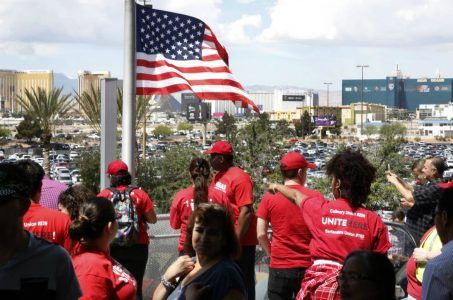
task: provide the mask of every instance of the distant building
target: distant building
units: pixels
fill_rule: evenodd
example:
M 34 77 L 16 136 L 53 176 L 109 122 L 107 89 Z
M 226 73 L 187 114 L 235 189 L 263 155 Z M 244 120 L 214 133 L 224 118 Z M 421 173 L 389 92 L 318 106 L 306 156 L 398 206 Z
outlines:
M 373 103 L 385 105 L 389 107 L 403 108 L 413 112 L 422 104 L 446 104 L 453 100 L 453 78 L 441 78 L 439 74 L 436 78 L 426 78 L 412 79 L 403 76 L 400 70 L 397 70 L 395 76 L 389 76 L 384 79 L 363 79 L 363 101 L 369 103 Z M 342 80 L 342 104 L 345 105 L 362 101 L 362 79 L 355 79 L 351 80 Z
M 341 116 L 343 126 L 349 126 L 353 125 L 357 126 L 361 126 L 363 121 L 364 126 L 367 126 L 367 123 L 378 122 L 384 122 L 386 119 L 386 106 L 380 104 L 366 103 L 351 103 L 350 105 L 346 105 L 342 107 Z
M 272 91 L 248 91 L 248 95 L 252 101 L 256 104 L 260 111 L 275 115 L 275 113 L 279 113 L 279 115 L 286 115 L 281 119 L 291 119 L 291 116 L 297 114 L 297 109 L 306 106 L 315 106 L 319 105 L 319 98 L 317 93 L 309 90 L 299 89 L 275 89 Z M 236 107 L 232 101 L 209 101 L 211 104 L 211 112 L 214 117 L 219 116 L 226 112 L 230 114 L 239 116 L 247 114 L 250 110 L 239 107 Z
M 54 87 L 54 78 L 52 70 L 38 71 L 27 71 L 5 70 L 0 70 L 0 112 L 9 112 L 13 113 L 22 111 L 22 107 L 18 103 L 16 99 L 17 96 L 25 97 L 25 89 L 31 90 L 39 87 L 48 92 Z
M 302 107 L 311 107 L 319 105 L 319 98 L 317 93 L 310 90 L 298 89 L 275 89 L 272 91 L 250 91 L 249 95 L 251 99 L 258 107 L 260 111 L 269 113 L 276 112 L 293 112 L 297 113 L 297 110 Z
M 452 120 L 453 118 L 453 102 L 451 102 L 447 104 L 424 104 L 420 105 L 416 112 L 416 118 L 419 119 L 436 118 Z
M 440 104 L 436 105 L 430 104 L 424 104 L 419 106 L 416 113 L 418 119 L 420 135 L 423 136 L 439 137 L 452 138 L 453 136 L 453 103 L 446 104 Z
M 94 90 L 100 89 L 100 80 L 104 78 L 108 78 L 111 77 L 109 71 L 87 71 L 83 70 L 85 71 L 78 71 L 78 94 L 80 95 L 85 92 L 91 94 L 91 86 L 92 88 L 93 86 Z
M 438 137 L 449 138 L 453 138 L 453 120 L 441 119 L 425 119 L 423 120 L 419 120 L 419 131 L 421 136 Z

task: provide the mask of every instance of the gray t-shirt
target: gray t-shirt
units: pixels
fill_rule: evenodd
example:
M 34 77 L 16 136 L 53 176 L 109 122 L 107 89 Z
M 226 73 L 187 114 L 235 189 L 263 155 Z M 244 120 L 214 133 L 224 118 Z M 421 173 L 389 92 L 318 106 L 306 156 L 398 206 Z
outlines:
M 20 251 L 9 261 L 0 267 L 0 299 L 4 296 L 11 299 L 78 299 L 82 294 L 69 254 L 61 247 L 39 238 L 25 230 L 29 237 L 28 247 Z

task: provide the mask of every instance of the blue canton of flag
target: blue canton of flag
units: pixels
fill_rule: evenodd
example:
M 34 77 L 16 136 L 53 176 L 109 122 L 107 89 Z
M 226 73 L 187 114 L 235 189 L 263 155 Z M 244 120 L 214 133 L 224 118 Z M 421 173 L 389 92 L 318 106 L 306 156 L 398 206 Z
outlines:
M 149 54 L 161 54 L 169 59 L 178 60 L 202 60 L 202 45 L 205 28 L 205 23 L 196 18 L 170 12 L 153 9 L 147 9 L 143 8 L 137 10 L 136 20 L 137 24 L 136 50 Z

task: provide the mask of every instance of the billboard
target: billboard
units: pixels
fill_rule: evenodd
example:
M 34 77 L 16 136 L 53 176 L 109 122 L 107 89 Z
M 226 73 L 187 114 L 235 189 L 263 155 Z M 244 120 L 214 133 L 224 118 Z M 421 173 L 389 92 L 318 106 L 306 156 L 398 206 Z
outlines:
M 313 116 L 313 121 L 315 125 L 315 126 L 324 127 L 335 127 L 336 123 L 336 117 L 334 116 L 315 116 L 314 118 Z
M 186 119 L 190 122 L 206 122 L 211 118 L 210 113 L 210 103 L 203 102 L 198 99 L 194 94 L 182 93 L 181 100 L 182 110 L 186 115 Z
M 283 95 L 282 98 L 283 101 L 302 102 L 305 101 L 305 95 Z

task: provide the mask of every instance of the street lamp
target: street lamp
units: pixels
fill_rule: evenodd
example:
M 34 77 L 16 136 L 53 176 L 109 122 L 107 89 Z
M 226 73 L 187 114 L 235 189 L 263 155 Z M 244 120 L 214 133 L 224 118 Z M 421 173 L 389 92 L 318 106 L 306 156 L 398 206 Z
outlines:
M 327 108 L 329 105 L 329 85 L 333 84 L 330 82 L 324 82 L 325 86 L 326 84 L 327 90 Z
M 360 68 L 361 68 L 361 136 L 363 133 L 363 88 L 364 90 L 363 83 L 363 73 L 364 68 L 368 68 L 370 66 L 368 65 L 358 65 L 355 67 Z

